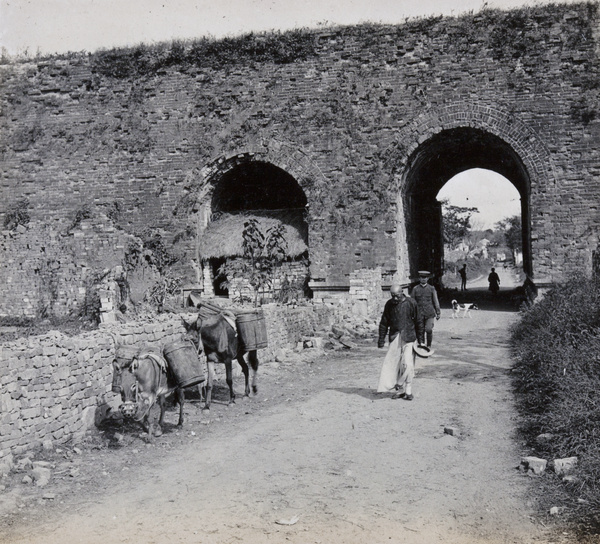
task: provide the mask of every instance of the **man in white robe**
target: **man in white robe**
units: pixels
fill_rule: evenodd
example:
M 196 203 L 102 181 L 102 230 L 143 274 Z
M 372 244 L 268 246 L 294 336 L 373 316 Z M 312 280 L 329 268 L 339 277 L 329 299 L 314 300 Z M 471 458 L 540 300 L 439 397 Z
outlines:
M 414 355 L 413 344 L 417 338 L 418 309 L 415 301 L 404 293 L 401 286 L 397 284 L 393 284 L 390 289 L 391 298 L 386 302 L 379 325 L 378 347 L 382 349 L 385 345 L 385 337 L 389 337 L 390 345 L 382 367 L 377 392 L 384 392 L 397 391 L 393 398 L 402 398 L 406 400 L 413 400 L 412 383 L 414 376 Z

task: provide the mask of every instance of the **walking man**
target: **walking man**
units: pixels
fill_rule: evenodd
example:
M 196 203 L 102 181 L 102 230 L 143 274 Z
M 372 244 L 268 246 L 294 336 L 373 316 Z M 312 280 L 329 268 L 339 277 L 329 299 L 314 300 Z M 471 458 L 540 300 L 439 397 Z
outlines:
M 459 274 L 461 278 L 461 291 L 466 291 L 467 276 L 466 273 L 466 265 L 465 263 L 461 269 L 459 269 Z
M 500 284 L 500 280 L 499 275 L 495 272 L 495 268 L 491 268 L 491 271 L 489 275 L 488 274 L 489 289 L 492 293 L 494 296 L 498 293 Z
M 412 298 L 416 301 L 418 308 L 418 322 L 417 333 L 419 345 L 425 346 L 428 351 L 431 350 L 434 324 L 434 319 L 439 320 L 441 316 L 441 310 L 435 287 L 427 282 L 430 276 L 430 271 L 419 271 L 419 284 L 415 285 L 412 291 Z
M 398 391 L 392 398 L 402 398 L 409 401 L 413 400 L 412 385 L 414 374 L 414 357 L 413 344 L 417 338 L 416 334 L 418 311 L 416 302 L 404 294 L 400 285 L 394 283 L 390 289 L 391 298 L 385 303 L 379 326 L 378 348 L 384 348 L 386 335 L 389 335 L 390 345 L 381 372 L 377 392 L 383 392 Z

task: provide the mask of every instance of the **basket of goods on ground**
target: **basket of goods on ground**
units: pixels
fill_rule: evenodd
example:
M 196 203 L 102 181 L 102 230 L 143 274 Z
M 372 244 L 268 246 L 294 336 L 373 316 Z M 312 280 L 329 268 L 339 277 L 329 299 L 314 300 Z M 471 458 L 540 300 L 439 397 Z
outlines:
M 163 349 L 163 354 L 175 378 L 178 387 L 183 388 L 189 387 L 200 384 L 205 381 L 204 369 L 199 360 L 196 348 L 192 341 L 188 339 L 182 339 L 166 344 Z

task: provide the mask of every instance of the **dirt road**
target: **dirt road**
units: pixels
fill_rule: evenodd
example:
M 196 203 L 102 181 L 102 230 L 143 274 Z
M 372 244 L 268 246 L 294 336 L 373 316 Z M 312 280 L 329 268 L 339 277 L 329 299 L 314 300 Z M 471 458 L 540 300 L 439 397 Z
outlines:
M 452 319 L 446 308 L 434 331 L 435 356 L 418 362 L 413 401 L 395 400 L 375 392 L 384 351 L 375 348 L 373 339 L 347 351 L 318 353 L 306 349 L 302 361 L 295 355 L 283 363 L 267 363 L 261 367 L 259 395 L 228 408 L 216 401 L 209 416 L 201 412 L 197 398 L 186 405 L 187 421 L 183 430 L 175 429 L 176 411 L 169 411 L 167 432 L 150 446 L 134 429 L 110 429 L 74 451 L 67 447 L 53 454 L 54 478 L 43 491 L 17 483 L 5 490 L 0 508 L 2 542 L 21 543 L 233 543 L 368 543 L 400 542 L 410 544 L 526 543 L 546 541 L 540 523 L 535 521 L 528 493 L 535 480 L 517 471 L 522 453 L 513 432 L 515 412 L 508 382 L 507 326 L 516 319 L 516 313 L 481 310 L 471 319 Z M 226 398 L 225 389 L 217 390 L 217 400 Z M 444 427 L 452 427 L 456 435 L 445 434 Z M 236 379 L 236 390 L 242 391 L 241 378 Z

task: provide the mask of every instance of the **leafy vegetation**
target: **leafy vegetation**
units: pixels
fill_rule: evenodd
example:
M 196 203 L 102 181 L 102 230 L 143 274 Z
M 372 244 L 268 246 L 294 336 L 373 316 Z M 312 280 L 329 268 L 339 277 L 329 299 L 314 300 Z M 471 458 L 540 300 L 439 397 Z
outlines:
M 162 312 L 170 298 L 178 295 L 182 286 L 182 279 L 175 277 L 170 273 L 166 273 L 157 281 L 151 286 L 145 294 L 144 300 L 153 306 L 160 312 Z
M 254 303 L 258 305 L 259 293 L 272 286 L 276 275 L 287 255 L 287 243 L 284 237 L 284 226 L 280 225 L 271 228 L 263 235 L 255 219 L 250 219 L 245 223 L 243 233 L 243 258 L 228 259 L 219 269 L 219 274 L 227 278 L 223 285 L 227 288 L 231 287 L 233 279 L 245 279 L 254 291 L 255 298 Z
M 89 204 L 85 204 L 79 209 L 78 209 L 72 222 L 67 230 L 69 232 L 78 227 L 81 223 L 83 221 L 92 217 L 93 213 L 92 208 Z
M 514 360 L 513 380 L 521 416 L 521 430 L 537 455 L 550 459 L 578 456 L 577 483 L 567 483 L 548 474 L 551 492 L 547 499 L 554 501 L 561 497 L 566 501 L 573 520 L 583 520 L 582 530 L 588 533 L 600 534 L 600 284 L 583 277 L 575 277 L 572 282 L 555 287 L 540 301 L 526 311 L 512 331 L 511 341 Z M 552 439 L 542 442 L 535 438 L 543 433 L 551 433 Z
M 517 215 L 504 219 L 496 224 L 496 228 L 503 233 L 506 245 L 515 256 L 516 252 L 521 250 L 523 241 L 522 236 L 522 229 L 521 218 Z
M 170 44 L 161 44 L 153 46 L 142 45 L 132 48 L 113 49 L 106 51 L 100 51 L 92 55 L 92 66 L 94 71 L 105 76 L 121 79 L 125 79 L 153 75 L 170 67 L 176 66 L 180 69 L 197 68 L 206 68 L 221 69 L 238 66 L 246 66 L 253 63 L 262 63 L 287 64 L 316 55 L 314 37 L 309 33 L 299 29 L 286 32 L 260 33 L 250 33 L 239 37 L 217 40 L 210 38 L 203 38 L 189 42 L 175 41 Z
M 19 225 L 26 226 L 30 221 L 29 207 L 30 205 L 28 199 L 21 199 L 15 203 L 7 211 L 4 218 L 4 229 L 12 230 L 18 227 Z
M 478 212 L 477 207 L 461 207 L 450 204 L 448 198 L 441 201 L 442 206 L 443 222 L 443 232 L 444 242 L 454 249 L 461 241 L 465 239 L 470 231 L 471 227 L 470 221 L 473 214 Z

